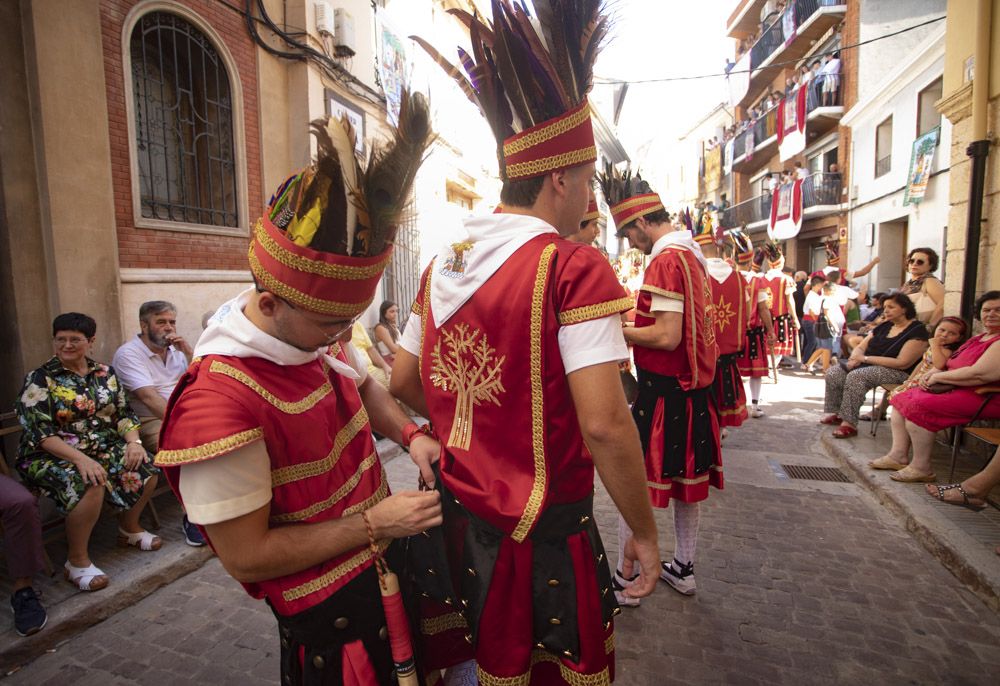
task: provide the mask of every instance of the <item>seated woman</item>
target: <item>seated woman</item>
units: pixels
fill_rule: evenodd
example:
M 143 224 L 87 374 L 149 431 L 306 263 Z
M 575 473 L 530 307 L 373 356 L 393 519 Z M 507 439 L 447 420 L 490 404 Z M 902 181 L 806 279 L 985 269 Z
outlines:
M 891 404 L 894 409 L 891 418 L 893 442 L 888 454 L 869 463 L 869 467 L 896 471 L 890 478 L 903 482 L 933 482 L 935 477 L 931 470 L 931 456 L 935 432 L 968 423 L 983 404 L 983 398 L 975 392 L 976 387 L 996 383 L 1000 376 L 1000 291 L 985 292 L 976 302 L 977 315 L 985 327 L 985 332 L 968 340 L 947 360 L 945 371 L 931 370 L 922 377 L 917 386 L 893 397 Z M 1000 419 L 1000 398 L 993 398 L 981 412 L 981 419 Z M 911 444 L 913 449 L 912 460 L 909 456 Z
M 846 362 L 830 368 L 826 375 L 825 410 L 829 414 L 820 421 L 827 425 L 840 424 L 833 432 L 835 438 L 845 438 L 857 435 L 858 414 L 868 391 L 882 384 L 903 383 L 928 347 L 928 334 L 925 326 L 915 319 L 916 311 L 912 302 L 906 295 L 894 294 L 884 299 L 883 308 L 886 321 L 874 329 L 854 350 Z
M 373 328 L 377 351 L 391 368 L 395 356 L 399 350 L 398 341 L 400 334 L 398 327 L 398 307 L 393 301 L 385 300 L 379 308 L 379 323 Z
M 939 321 L 943 314 L 944 298 L 944 287 L 942 282 L 932 275 L 937 270 L 939 263 L 939 256 L 932 248 L 919 247 L 911 250 L 907 257 L 907 267 L 911 277 L 901 288 L 899 292 L 910 296 L 913 301 L 917 311 L 917 319 L 929 327 L 934 322 Z
M 924 354 L 919 365 L 913 370 L 907 380 L 892 391 L 890 398 L 918 385 L 920 379 L 927 373 L 933 370 L 941 370 L 945 369 L 947 361 L 959 348 L 966 341 L 967 327 L 965 321 L 957 317 L 949 316 L 942 319 L 935 328 L 934 334 L 929 341 L 929 348 Z
M 25 484 L 51 498 L 66 517 L 68 556 L 63 575 L 84 592 L 106 588 L 109 578 L 89 559 L 89 538 L 101 512 L 102 501 L 119 511 L 119 544 L 134 546 L 144 551 L 159 549 L 162 541 L 139 526 L 139 515 L 155 489 L 158 473 L 139 441 L 139 423 L 129 405 L 125 391 L 111 367 L 96 362 L 88 357 L 96 332 L 96 321 L 81 313 L 65 313 L 53 320 L 54 357 L 29 374 L 15 406 L 23 431 L 18 454 L 17 468 Z

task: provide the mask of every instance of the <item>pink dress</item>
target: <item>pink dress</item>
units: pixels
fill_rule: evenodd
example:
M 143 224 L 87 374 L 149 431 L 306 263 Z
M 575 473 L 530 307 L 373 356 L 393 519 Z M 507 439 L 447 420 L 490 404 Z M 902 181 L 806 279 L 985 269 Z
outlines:
M 919 387 L 914 387 L 892 397 L 890 404 L 908 420 L 929 431 L 935 432 L 951 427 L 968 423 L 979 409 L 985 398 L 975 393 L 975 387 L 962 387 L 940 394 L 932 394 Z M 946 371 L 970 366 L 977 362 L 990 346 L 1000 341 L 999 337 L 983 342 L 985 333 L 970 339 L 957 350 L 946 362 Z M 980 415 L 980 419 L 1000 419 L 1000 397 L 994 396 Z

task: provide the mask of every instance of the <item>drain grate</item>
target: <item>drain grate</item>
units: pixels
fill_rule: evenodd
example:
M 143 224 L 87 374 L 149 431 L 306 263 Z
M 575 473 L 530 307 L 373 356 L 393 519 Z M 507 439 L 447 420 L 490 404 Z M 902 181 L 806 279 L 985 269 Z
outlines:
M 795 479 L 850 483 L 851 481 L 842 471 L 836 468 L 828 467 L 817 467 L 811 466 L 782 464 L 781 467 L 790 478 Z

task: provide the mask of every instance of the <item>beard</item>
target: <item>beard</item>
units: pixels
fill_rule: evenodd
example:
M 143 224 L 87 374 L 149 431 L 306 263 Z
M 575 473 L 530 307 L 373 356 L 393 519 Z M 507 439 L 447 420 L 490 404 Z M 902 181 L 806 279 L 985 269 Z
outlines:
M 147 335 L 151 343 L 156 346 L 162 348 L 167 348 L 170 344 L 167 339 L 166 335 L 157 334 L 150 330 Z

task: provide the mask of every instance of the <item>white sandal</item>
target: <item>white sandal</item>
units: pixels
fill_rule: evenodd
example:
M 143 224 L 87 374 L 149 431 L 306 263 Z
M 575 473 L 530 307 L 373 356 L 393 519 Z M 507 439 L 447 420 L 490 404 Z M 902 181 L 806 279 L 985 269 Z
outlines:
M 154 551 L 160 549 L 162 542 L 160 538 L 144 530 L 136 533 L 130 533 L 119 528 L 118 545 L 124 547 L 129 546 L 136 547 L 143 551 Z
M 108 578 L 102 570 L 91 564 L 87 567 L 75 567 L 67 560 L 64 566 L 64 578 L 69 582 L 75 585 L 80 591 L 96 591 L 105 588 L 109 582 Z

